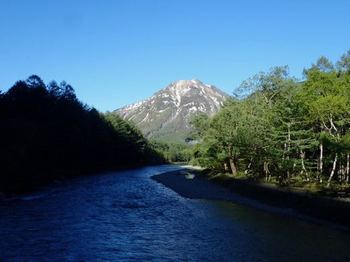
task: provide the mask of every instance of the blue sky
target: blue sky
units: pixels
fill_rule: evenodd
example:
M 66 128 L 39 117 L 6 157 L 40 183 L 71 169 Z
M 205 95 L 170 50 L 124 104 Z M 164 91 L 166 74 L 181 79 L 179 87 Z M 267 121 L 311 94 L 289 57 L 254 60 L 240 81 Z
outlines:
M 47 81 L 54 79 L 58 81 L 65 80 L 73 86 L 80 99 L 102 111 L 111 110 L 147 97 L 171 82 L 180 79 L 199 79 L 206 83 L 213 84 L 230 94 L 245 79 L 260 71 L 265 71 L 276 65 L 289 65 L 291 74 L 300 77 L 302 69 L 315 61 L 322 54 L 333 60 L 337 59 L 350 48 L 350 1 L 335 0 L 331 1 L 313 0 L 276 1 L 262 0 L 249 1 L 219 0 L 122 0 L 78 1 L 0 0 L 0 90 L 7 90 L 15 81 L 26 78 L 32 74 L 37 74 Z

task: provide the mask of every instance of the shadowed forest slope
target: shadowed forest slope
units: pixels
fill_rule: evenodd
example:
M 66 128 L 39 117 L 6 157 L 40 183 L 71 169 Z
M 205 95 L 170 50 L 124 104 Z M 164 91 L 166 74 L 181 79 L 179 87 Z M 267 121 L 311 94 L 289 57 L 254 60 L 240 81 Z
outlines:
M 96 109 L 88 107 L 78 100 L 72 87 L 64 82 L 58 84 L 53 81 L 47 85 L 36 75 L 30 77 L 25 81 L 19 81 L 5 93 L 0 94 L 0 192 L 18 192 L 31 189 L 36 186 L 58 179 L 70 177 L 91 172 L 115 168 L 124 168 L 162 162 L 162 158 L 152 147 L 139 131 L 130 123 L 114 115 L 102 115 Z

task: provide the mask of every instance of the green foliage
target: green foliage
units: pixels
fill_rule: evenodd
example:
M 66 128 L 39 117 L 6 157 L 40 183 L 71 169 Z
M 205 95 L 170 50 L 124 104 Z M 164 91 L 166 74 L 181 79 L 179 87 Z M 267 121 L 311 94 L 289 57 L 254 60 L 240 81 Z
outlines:
M 152 140 L 151 143 L 154 149 L 168 161 L 171 162 L 189 162 L 191 157 L 191 146 L 183 143 L 165 142 L 157 140 Z
M 340 59 L 337 63 L 337 67 L 340 72 L 347 73 L 345 72 L 350 73 L 350 50 L 349 50 L 344 54 L 342 55 Z
M 191 139 L 195 140 L 196 139 L 200 139 L 209 128 L 209 126 L 208 122 L 209 116 L 206 114 L 198 114 L 193 117 L 193 119 L 191 119 L 190 123 L 194 128 L 194 130 L 191 135 Z
M 236 90 L 236 94 L 240 99 L 230 101 L 212 118 L 199 117 L 192 122 L 199 138 L 200 143 L 195 146 L 192 152 L 193 161 L 203 166 L 223 172 L 227 172 L 233 163 L 237 170 L 233 174 L 244 174 L 268 180 L 275 180 L 282 184 L 288 184 L 294 181 L 322 184 L 324 179 L 338 183 L 347 183 L 349 179 L 350 163 L 349 159 L 350 147 L 350 91 L 349 50 L 340 60 L 336 67 L 327 58 L 322 57 L 308 69 L 304 70 L 306 79 L 301 83 L 288 75 L 288 70 L 286 66 L 273 68 L 267 73 L 260 73 L 243 82 L 241 86 Z

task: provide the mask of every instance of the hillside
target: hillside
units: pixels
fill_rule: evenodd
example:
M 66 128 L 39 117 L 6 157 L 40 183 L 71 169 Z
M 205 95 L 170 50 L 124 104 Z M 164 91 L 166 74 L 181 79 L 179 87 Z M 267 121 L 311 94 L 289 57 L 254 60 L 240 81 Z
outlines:
M 190 121 L 193 116 L 200 113 L 211 115 L 215 114 L 229 96 L 225 93 L 214 86 L 205 84 L 198 80 L 179 80 L 171 84 L 157 92 L 151 97 L 145 100 L 126 106 L 115 111 L 119 115 L 124 119 L 134 122 L 142 131 L 147 138 L 151 138 L 163 140 L 180 141 L 184 141 L 191 130 Z

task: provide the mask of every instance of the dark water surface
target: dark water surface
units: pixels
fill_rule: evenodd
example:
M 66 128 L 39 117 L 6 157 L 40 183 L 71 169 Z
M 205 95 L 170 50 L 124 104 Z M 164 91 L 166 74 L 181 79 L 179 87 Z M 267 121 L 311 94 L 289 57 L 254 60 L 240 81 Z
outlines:
M 9 261 L 176 261 L 343 261 L 350 261 L 350 234 L 329 228 L 275 215 L 226 202 L 185 199 L 169 189 L 150 179 L 151 175 L 180 168 L 175 166 L 154 166 L 135 170 L 119 172 L 103 175 L 80 178 L 50 187 L 34 194 L 0 201 L 0 260 Z

